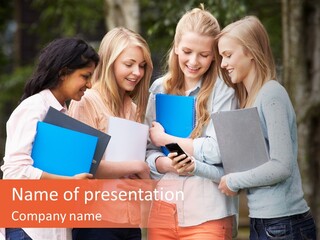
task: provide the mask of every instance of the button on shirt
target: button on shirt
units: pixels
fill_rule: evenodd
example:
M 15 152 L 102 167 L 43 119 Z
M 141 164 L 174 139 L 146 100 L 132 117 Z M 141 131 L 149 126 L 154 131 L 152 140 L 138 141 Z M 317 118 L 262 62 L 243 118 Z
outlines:
M 3 179 L 40 179 L 43 171 L 40 169 L 33 167 L 33 161 L 31 157 L 32 146 L 36 132 L 37 122 L 43 120 L 50 106 L 51 106 L 60 111 L 66 112 L 67 108 L 61 105 L 51 92 L 50 90 L 44 90 L 39 93 L 29 97 L 23 101 L 21 103 L 12 113 L 6 125 L 7 131 L 7 137 L 5 149 L 4 164 L 1 168 L 3 172 Z M 69 229 L 63 228 L 22 228 L 33 240 L 64 240 L 71 239 L 71 233 Z
M 158 157 L 164 155 L 159 148 L 149 143 L 147 151 L 147 161 L 150 167 L 152 179 L 161 179 L 158 184 L 157 188 L 162 191 L 178 192 L 182 191 L 184 196 L 183 200 L 180 199 L 169 201 L 176 204 L 178 216 L 179 226 L 185 227 L 188 226 L 194 226 L 210 220 L 218 219 L 237 214 L 237 209 L 238 197 L 232 198 L 222 194 L 218 188 L 218 182 L 223 174 L 223 169 L 212 165 L 217 164 L 221 164 L 220 155 L 213 125 L 211 120 L 203 129 L 201 137 L 194 139 L 193 144 L 194 151 L 193 156 L 196 159 L 195 166 L 194 176 L 180 176 L 174 173 L 161 174 L 157 170 L 155 162 Z M 233 89 L 228 87 L 222 80 L 218 78 L 209 99 L 208 109 L 210 114 L 214 112 L 234 109 L 238 106 Z M 163 79 L 161 78 L 155 81 L 150 88 L 150 95 L 147 108 L 146 118 L 146 122 L 150 127 L 152 122 L 156 120 L 155 111 L 155 95 L 158 93 L 164 93 L 163 83 Z M 201 87 L 201 80 L 198 85 L 189 92 L 189 96 L 197 96 Z

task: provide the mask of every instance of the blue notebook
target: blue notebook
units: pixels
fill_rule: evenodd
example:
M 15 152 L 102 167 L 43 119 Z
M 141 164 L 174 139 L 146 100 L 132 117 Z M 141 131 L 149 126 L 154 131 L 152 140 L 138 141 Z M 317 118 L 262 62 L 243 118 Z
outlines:
M 54 125 L 66 128 L 72 130 L 84 133 L 98 137 L 98 140 L 94 156 L 94 161 L 93 161 L 90 169 L 90 173 L 95 174 L 102 158 L 105 152 L 110 140 L 111 136 L 92 127 L 82 122 L 63 113 L 52 107 L 50 107 L 43 121 Z
M 156 106 L 156 121 L 160 123 L 164 128 L 166 133 L 175 136 L 185 138 L 189 137 L 195 126 L 196 119 L 195 104 L 195 97 L 191 96 L 182 96 L 166 94 L 156 94 L 155 98 Z M 164 147 L 162 147 L 162 150 L 166 155 L 170 152 Z
M 34 161 L 33 166 L 49 173 L 67 176 L 72 176 L 81 173 L 89 173 L 96 147 L 98 138 L 94 136 L 80 132 L 75 131 L 47 123 L 39 121 L 37 125 L 37 131 L 33 145 L 31 157 Z

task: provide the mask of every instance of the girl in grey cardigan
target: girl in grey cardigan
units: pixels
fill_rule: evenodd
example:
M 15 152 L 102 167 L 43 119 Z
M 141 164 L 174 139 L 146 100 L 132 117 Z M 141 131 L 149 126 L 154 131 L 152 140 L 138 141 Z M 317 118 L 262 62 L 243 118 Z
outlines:
M 289 97 L 286 91 L 276 80 L 276 71 L 267 33 L 264 27 L 256 17 L 250 16 L 244 18 L 225 27 L 216 38 L 216 45 L 219 55 L 216 56 L 222 74 L 227 83 L 234 85 L 239 97 L 241 108 L 257 107 L 264 136 L 269 150 L 270 160 L 266 163 L 256 168 L 247 171 L 228 174 L 221 179 L 219 189 L 228 196 L 236 195 L 240 189 L 247 189 L 250 224 L 250 239 L 316 239 L 316 230 L 314 221 L 303 195 L 301 180 L 297 159 L 297 130 L 295 113 Z

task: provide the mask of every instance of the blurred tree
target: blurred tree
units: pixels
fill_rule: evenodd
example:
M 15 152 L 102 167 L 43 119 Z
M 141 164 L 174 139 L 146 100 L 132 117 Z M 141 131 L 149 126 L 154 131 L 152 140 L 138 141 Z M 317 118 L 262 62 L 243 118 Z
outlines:
M 16 26 L 10 21 L 13 17 L 13 2 L 11 1 L 3 1 L 0 6 L 0 32 L 3 34 L 0 34 L 0 47 L 1 45 L 0 52 L 0 73 L 4 72 L 9 70 L 9 62 L 12 61 L 11 55 L 12 49 L 12 47 L 10 47 L 10 41 L 11 43 L 13 37 L 12 30 Z
M 315 0 L 282 0 L 283 38 L 283 71 L 283 82 L 291 97 L 297 114 L 299 145 L 299 150 L 298 154 L 300 167 L 303 178 L 303 185 L 306 197 L 318 224 L 318 230 L 320 229 L 320 199 L 319 180 L 320 165 L 319 161 L 320 157 L 320 125 L 320 47 L 320 2 Z M 318 231 L 318 238 L 320 239 L 320 231 Z
M 37 43 L 39 39 L 35 32 L 29 30 L 34 24 L 38 19 L 39 15 L 39 11 L 38 11 L 31 7 L 32 0 L 14 0 L 14 18 L 17 26 L 16 31 L 14 35 L 13 56 L 13 69 L 20 67 L 30 64 L 30 59 L 34 59 L 34 54 L 37 50 Z
M 123 26 L 134 31 L 139 32 L 140 32 L 140 11 L 139 6 L 140 8 L 139 0 L 105 0 L 105 5 L 106 15 L 105 19 L 107 28 L 111 29 L 118 26 Z
M 48 42 L 57 37 L 67 36 L 76 36 L 81 37 L 87 40 L 92 40 L 100 39 L 104 34 L 106 30 L 104 23 L 104 0 L 84 0 L 80 1 L 68 0 L 58 0 L 54 1 L 48 0 L 32 0 L 32 7 L 40 12 L 39 18 L 37 22 L 35 22 L 30 30 L 36 33 L 42 39 L 42 43 Z

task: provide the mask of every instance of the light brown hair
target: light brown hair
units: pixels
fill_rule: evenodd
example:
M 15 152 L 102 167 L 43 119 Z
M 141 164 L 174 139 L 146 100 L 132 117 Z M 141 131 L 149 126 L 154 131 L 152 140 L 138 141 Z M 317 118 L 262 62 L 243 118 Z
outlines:
M 179 66 L 178 57 L 174 51 L 175 48 L 179 43 L 183 34 L 187 32 L 193 32 L 205 36 L 215 37 L 220 31 L 220 27 L 218 22 L 214 16 L 209 11 L 205 10 L 203 5 L 201 4 L 200 8 L 195 8 L 192 10 L 185 13 L 177 24 L 173 43 L 168 53 L 167 72 L 164 78 L 164 86 L 165 90 L 168 94 L 185 95 L 184 84 L 184 75 Z M 207 109 L 209 97 L 213 90 L 217 75 L 216 69 L 213 61 L 207 72 L 203 75 L 201 88 L 197 97 L 196 106 L 196 112 L 197 118 L 196 125 L 191 135 L 191 138 L 195 138 L 201 136 L 202 130 L 209 122 L 210 118 L 210 114 Z
M 146 108 L 148 97 L 148 91 L 152 74 L 153 66 L 149 46 L 143 37 L 137 33 L 123 27 L 118 27 L 109 31 L 102 40 L 99 50 L 100 61 L 92 77 L 93 87 L 99 89 L 104 102 L 110 110 L 115 116 L 120 117 L 123 106 L 122 98 L 119 93 L 119 88 L 116 81 L 113 68 L 115 62 L 124 49 L 130 45 L 137 46 L 142 50 L 145 61 L 145 73 L 143 77 L 132 92 L 127 93 L 137 105 L 136 121 L 140 122 L 144 122 Z
M 253 16 L 248 16 L 228 25 L 223 29 L 221 31 L 216 38 L 215 44 L 216 48 L 215 54 L 216 54 L 217 67 L 220 68 L 221 64 L 222 58 L 219 54 L 218 47 L 218 41 L 222 36 L 226 36 L 235 40 L 241 45 L 245 54 L 250 54 L 253 58 L 256 76 L 251 89 L 250 94 L 248 94 L 243 83 L 233 84 L 232 83 L 225 69 L 220 69 L 221 74 L 228 85 L 233 85 L 236 90 L 241 108 L 253 106 L 257 93 L 265 82 L 271 80 L 271 79 L 276 80 L 276 70 L 269 39 L 267 32 L 263 25 L 257 17 Z

